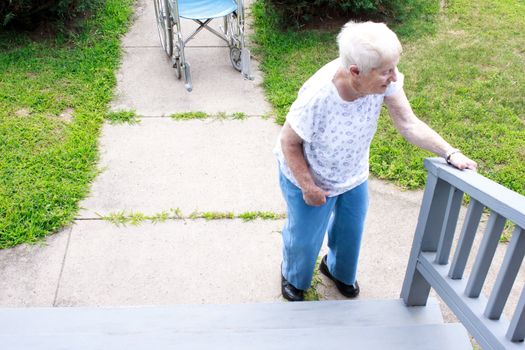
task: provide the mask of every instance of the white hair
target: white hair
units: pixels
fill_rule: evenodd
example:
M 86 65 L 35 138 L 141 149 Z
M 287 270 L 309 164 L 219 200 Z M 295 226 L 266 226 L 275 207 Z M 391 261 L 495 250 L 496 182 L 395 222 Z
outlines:
M 348 68 L 352 65 L 356 65 L 361 72 L 365 73 L 374 68 L 378 68 L 385 62 L 390 62 L 398 59 L 402 51 L 401 44 L 396 34 L 383 23 L 365 22 L 358 23 L 349 21 L 342 29 L 337 37 L 337 41 L 339 48 L 339 54 L 343 67 Z

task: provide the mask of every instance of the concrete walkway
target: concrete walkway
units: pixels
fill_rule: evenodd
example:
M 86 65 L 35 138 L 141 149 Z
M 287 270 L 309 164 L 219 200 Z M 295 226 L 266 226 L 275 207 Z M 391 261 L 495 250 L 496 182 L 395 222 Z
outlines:
M 283 220 L 258 220 L 244 223 L 241 219 L 206 220 L 188 218 L 192 212 L 233 212 L 237 214 L 254 211 L 285 213 L 285 207 L 278 188 L 276 162 L 271 152 L 280 127 L 271 120 L 262 117 L 272 111 L 259 84 L 262 78 L 256 69 L 256 81 L 246 81 L 230 66 L 227 49 L 212 36 L 202 33 L 186 52 L 192 65 L 194 91 L 187 94 L 181 81 L 177 81 L 159 44 L 151 1 L 139 0 L 134 25 L 123 41 L 124 57 L 118 76 L 118 92 L 113 104 L 114 109 L 134 110 L 144 117 L 138 125 L 105 125 L 100 142 L 101 155 L 100 174 L 92 186 L 91 195 L 81 204 L 83 208 L 74 224 L 37 245 L 24 245 L 0 251 L 0 306 L 161 305 L 187 303 L 228 303 L 267 302 L 283 300 L 280 294 L 281 231 Z M 398 298 L 400 291 L 423 192 L 404 192 L 387 183 L 372 179 L 370 185 L 371 198 L 358 275 L 362 290 L 361 298 Z M 137 226 L 113 224 L 100 218 L 122 212 L 152 215 L 173 211 L 177 208 L 187 219 L 171 220 L 155 224 L 148 222 Z M 174 121 L 167 115 L 186 111 L 223 112 L 244 112 L 248 117 L 244 120 L 207 120 Z M 324 299 L 341 299 L 330 280 L 324 279 L 318 289 Z

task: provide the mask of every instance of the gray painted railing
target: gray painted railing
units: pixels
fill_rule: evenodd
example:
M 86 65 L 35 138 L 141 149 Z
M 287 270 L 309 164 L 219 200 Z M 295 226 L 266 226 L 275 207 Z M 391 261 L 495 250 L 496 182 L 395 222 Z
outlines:
M 525 288 L 523 289 L 518 303 L 510 322 L 503 317 L 502 313 L 525 255 L 525 197 L 502 186 L 470 170 L 461 171 L 446 164 L 442 159 L 433 158 L 425 160 L 428 176 L 411 253 L 401 295 L 407 306 L 425 306 L 431 287 L 435 290 L 482 347 L 484 349 L 525 349 Z M 480 294 L 499 242 L 506 220 L 513 222 L 515 227 L 495 282 L 488 299 Z M 471 251 L 480 220 L 485 209 L 489 211 L 489 219 L 474 260 L 469 276 L 464 277 L 466 264 Z M 449 263 L 459 213 L 464 194 L 471 196 L 468 209 L 452 259 Z

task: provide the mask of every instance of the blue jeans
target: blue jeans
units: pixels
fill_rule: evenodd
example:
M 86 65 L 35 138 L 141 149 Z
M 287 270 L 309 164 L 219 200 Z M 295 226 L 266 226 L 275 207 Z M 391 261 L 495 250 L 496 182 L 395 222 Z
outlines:
M 285 279 L 298 289 L 307 290 L 310 286 L 316 261 L 327 230 L 329 251 L 327 261 L 328 269 L 334 277 L 345 284 L 353 284 L 356 280 L 356 273 L 362 235 L 368 204 L 368 185 L 367 181 L 353 189 L 334 197 L 328 197 L 326 203 L 321 206 L 310 206 L 305 203 L 301 189 L 296 186 L 280 172 L 280 186 L 288 208 L 286 221 L 282 232 L 283 242 L 283 256 L 282 273 Z

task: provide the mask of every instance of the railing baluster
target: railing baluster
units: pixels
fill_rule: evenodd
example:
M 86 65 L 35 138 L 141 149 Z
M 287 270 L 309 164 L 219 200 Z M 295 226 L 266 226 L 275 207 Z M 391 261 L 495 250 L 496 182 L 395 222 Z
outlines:
M 464 193 L 451 186 L 449 192 L 447 205 L 444 218 L 444 224 L 440 235 L 440 239 L 437 251 L 435 263 L 442 265 L 446 265 L 448 261 L 459 214 Z
M 525 288 L 523 288 L 520 297 L 519 301 L 515 310 L 506 335 L 507 339 L 508 339 L 514 342 L 520 342 L 524 340 L 525 336 Z M 523 228 L 522 231 L 523 234 Z
M 492 210 L 484 236 L 481 243 L 480 248 L 465 290 L 466 295 L 471 298 L 475 298 L 479 297 L 482 288 L 495 253 L 506 219 Z
M 476 200 L 471 198 L 466 217 L 454 256 L 448 276 L 453 279 L 461 279 L 463 275 L 472 247 L 474 240 L 484 207 L 481 203 Z
M 424 227 L 423 235 L 421 245 L 421 251 L 426 252 L 435 252 L 437 249 L 441 232 L 444 225 L 444 218 L 448 200 L 449 189 L 452 188 L 450 184 L 438 178 L 434 190 L 432 198 L 430 200 L 430 209 L 427 215 L 426 224 Z
M 419 216 L 414 239 L 402 289 L 401 295 L 406 305 L 413 306 L 421 306 L 426 304 L 430 290 L 430 284 L 425 280 L 417 269 L 417 263 L 418 257 L 421 251 L 436 251 L 439 238 L 439 233 L 443 225 L 443 218 L 446 208 L 450 184 L 440 179 L 433 174 L 429 172 Z
M 512 235 L 511 241 L 507 249 L 504 260 L 487 304 L 484 315 L 490 319 L 499 319 L 514 283 L 525 254 L 525 236 L 522 229 L 517 226 Z

